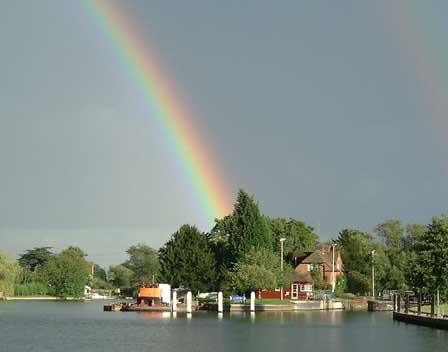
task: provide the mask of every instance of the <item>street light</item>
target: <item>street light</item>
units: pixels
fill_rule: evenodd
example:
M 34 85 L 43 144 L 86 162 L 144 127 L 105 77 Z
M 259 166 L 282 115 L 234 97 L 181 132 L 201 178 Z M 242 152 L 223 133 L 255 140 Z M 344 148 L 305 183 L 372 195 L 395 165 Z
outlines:
M 374 262 L 374 257 L 376 250 L 372 250 L 371 252 L 372 258 L 372 295 L 375 300 L 375 279 Z
M 332 293 L 334 293 L 335 289 L 336 282 L 335 279 L 335 248 L 337 244 L 338 243 L 333 242 L 332 245 Z
M 281 252 L 281 272 L 283 272 L 283 244 L 286 239 L 284 238 L 280 238 Z M 281 300 L 283 300 L 283 285 L 282 283 L 280 290 L 281 296 Z

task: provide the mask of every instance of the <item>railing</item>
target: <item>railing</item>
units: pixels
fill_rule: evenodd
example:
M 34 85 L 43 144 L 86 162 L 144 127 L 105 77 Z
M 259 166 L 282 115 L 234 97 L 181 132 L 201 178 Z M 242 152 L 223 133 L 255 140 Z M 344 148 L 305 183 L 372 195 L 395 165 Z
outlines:
M 314 300 L 318 300 L 321 301 L 326 300 L 330 300 L 334 298 L 335 297 L 334 293 L 330 290 L 315 290 L 313 293 Z
M 399 313 L 403 312 L 432 317 L 437 317 L 448 318 L 448 315 L 443 314 L 445 313 L 442 306 L 442 312 L 436 312 L 436 304 L 435 306 L 436 299 L 436 295 L 434 294 L 429 295 L 429 297 L 423 297 L 421 293 L 415 296 L 417 299 L 416 303 L 417 307 L 417 310 L 411 308 L 411 304 L 415 305 L 415 303 L 411 301 L 410 296 L 406 294 L 405 295 L 395 294 L 393 296 L 393 311 Z M 427 306 L 430 305 L 430 312 L 422 312 L 422 306 Z

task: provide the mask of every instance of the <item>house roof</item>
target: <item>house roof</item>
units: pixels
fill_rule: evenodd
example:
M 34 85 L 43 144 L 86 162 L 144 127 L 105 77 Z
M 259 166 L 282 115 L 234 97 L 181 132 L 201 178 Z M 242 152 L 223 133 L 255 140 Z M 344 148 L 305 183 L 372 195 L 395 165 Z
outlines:
M 290 283 L 297 282 L 312 282 L 312 280 L 308 279 L 305 277 L 296 272 L 292 273 L 287 274 L 287 278 Z
M 320 264 L 325 266 L 325 271 L 332 271 L 332 263 L 333 259 L 332 252 L 325 251 L 320 248 L 313 252 L 295 252 L 293 255 L 296 265 L 305 264 Z M 343 265 L 340 269 L 335 265 L 334 272 L 339 272 L 340 270 L 344 270 Z

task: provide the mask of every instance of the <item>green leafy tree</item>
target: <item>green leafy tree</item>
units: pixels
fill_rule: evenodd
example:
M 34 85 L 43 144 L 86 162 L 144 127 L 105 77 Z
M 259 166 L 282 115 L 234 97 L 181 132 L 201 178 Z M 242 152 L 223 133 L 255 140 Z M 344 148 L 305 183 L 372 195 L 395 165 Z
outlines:
M 345 267 L 350 271 L 356 271 L 365 274 L 369 273 L 371 269 L 371 252 L 374 248 L 373 238 L 372 235 L 356 229 L 345 229 L 341 231 L 337 240 L 338 246 L 341 252 L 341 256 Z
M 85 259 L 85 253 L 77 247 L 69 247 L 56 256 L 41 268 L 43 272 L 41 277 L 48 281 L 57 296 L 68 296 L 79 297 L 83 295 L 85 286 L 88 282 L 90 276 L 88 263 Z
M 409 251 L 413 250 L 416 245 L 424 235 L 427 229 L 427 226 L 422 224 L 408 224 L 406 227 L 406 235 L 403 240 L 403 242 L 405 249 Z
M 17 262 L 13 261 L 10 256 L 5 253 L 0 252 L 0 291 L 5 292 L 3 293 L 10 296 L 14 294 L 14 288 L 17 275 L 19 274 L 20 268 Z
M 370 284 L 372 277 L 372 266 L 375 265 L 375 272 L 376 286 L 377 292 L 383 288 L 396 288 L 396 286 L 388 287 L 388 283 L 386 279 L 386 275 L 390 267 L 389 261 L 385 252 L 385 247 L 382 243 L 375 242 L 372 235 L 356 229 L 345 229 L 340 232 L 337 242 L 345 268 L 348 270 L 347 281 L 347 291 L 354 293 L 365 294 L 371 289 Z M 375 250 L 374 256 L 371 255 L 373 250 Z
M 310 274 L 312 281 L 314 285 L 314 289 L 320 290 L 324 288 L 322 284 L 322 279 L 320 265 L 316 263 L 315 264 L 311 264 L 311 269 Z
M 347 277 L 347 281 L 348 291 L 354 293 L 358 293 L 364 295 L 368 295 L 371 290 L 371 282 L 368 277 L 364 274 L 360 273 L 356 271 L 353 271 L 349 273 Z
M 405 276 L 408 255 L 404 249 L 403 242 L 404 244 L 404 229 L 400 220 L 396 219 L 389 219 L 377 226 L 375 230 L 378 235 L 383 241 L 385 245 L 384 249 L 390 264 L 390 268 L 388 269 L 386 274 L 385 283 L 389 288 L 402 289 L 407 288 Z
M 384 222 L 376 226 L 375 231 L 379 237 L 383 239 L 385 245 L 390 248 L 393 247 L 399 248 L 401 244 L 404 235 L 404 231 L 403 226 L 400 220 L 396 219 L 389 219 Z
M 122 289 L 124 288 L 128 288 L 131 286 L 131 282 L 134 276 L 134 274 L 132 270 L 121 264 L 120 265 L 110 266 L 108 273 L 109 278 L 112 283 L 114 287 Z
M 272 236 L 269 224 L 261 213 L 258 204 L 245 191 L 240 190 L 238 194 L 237 201 L 232 216 L 232 229 L 229 240 L 231 257 L 231 262 L 236 263 L 241 258 L 253 247 L 261 249 L 262 248 L 272 250 Z
M 227 282 L 227 286 L 230 291 L 237 292 L 241 294 L 254 290 L 269 289 L 274 289 L 277 285 L 277 281 L 275 275 L 264 267 L 250 264 L 236 263 L 234 269 L 229 274 Z
M 98 264 L 94 264 L 94 268 L 93 270 L 94 274 L 93 275 L 94 277 L 104 281 L 108 280 L 107 279 L 107 274 L 105 270 L 99 265 Z
M 107 274 L 105 270 L 100 266 L 98 264 L 94 264 L 93 267 L 93 276 L 91 280 L 91 287 L 94 289 L 110 289 L 112 288 L 111 283 L 108 282 L 107 278 Z
M 190 289 L 195 292 L 199 291 L 203 292 L 215 288 L 216 278 L 216 263 L 214 254 L 209 245 L 207 236 L 199 231 L 195 226 L 183 225 L 159 251 L 160 269 L 160 276 L 161 282 L 166 282 L 170 284 L 174 287 L 182 286 Z
M 32 249 L 27 250 L 19 257 L 18 262 L 22 267 L 34 272 L 37 266 L 41 266 L 46 264 L 50 260 L 55 256 L 51 251 L 52 247 L 37 247 Z
M 287 283 L 287 277 L 293 270 L 292 268 L 288 269 L 283 272 L 280 271 L 280 258 L 271 251 L 266 249 L 257 249 L 253 247 L 248 252 L 244 254 L 240 261 L 236 263 L 234 267 L 228 274 L 225 287 L 233 292 L 246 293 L 252 290 L 271 289 L 277 288 L 283 286 Z
M 448 281 L 448 216 L 442 216 L 438 217 L 434 217 L 424 233 L 416 245 L 416 249 L 419 253 L 412 269 L 411 282 L 415 288 L 421 289 L 427 292 L 434 292 L 438 290 L 447 295 Z
M 286 262 L 291 262 L 293 253 L 296 251 L 314 251 L 319 242 L 319 236 L 314 232 L 314 228 L 305 224 L 304 222 L 294 219 L 274 218 L 276 219 L 269 220 L 271 228 L 273 240 L 273 247 L 275 252 L 280 252 L 280 239 L 285 237 L 284 246 L 284 254 Z
M 152 282 L 153 279 L 157 278 L 159 267 L 158 252 L 146 244 L 138 244 L 134 246 L 132 246 L 126 251 L 130 258 L 123 264 L 134 273 L 133 279 L 133 283 L 139 284 Z

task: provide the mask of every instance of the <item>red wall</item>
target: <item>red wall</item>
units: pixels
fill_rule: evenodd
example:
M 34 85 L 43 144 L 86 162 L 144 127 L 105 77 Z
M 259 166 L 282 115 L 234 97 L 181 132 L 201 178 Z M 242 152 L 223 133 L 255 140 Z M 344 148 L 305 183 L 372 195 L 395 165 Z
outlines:
M 280 290 L 276 291 L 277 290 L 262 290 L 260 291 L 256 291 L 256 299 L 279 299 L 281 298 L 281 294 Z M 291 298 L 291 286 L 283 288 L 283 298 L 286 299 L 290 300 Z M 298 292 L 299 300 L 304 300 L 309 299 L 306 295 L 306 293 L 300 291 L 300 283 L 299 285 L 299 290 Z M 305 284 L 303 281 L 301 284 Z

